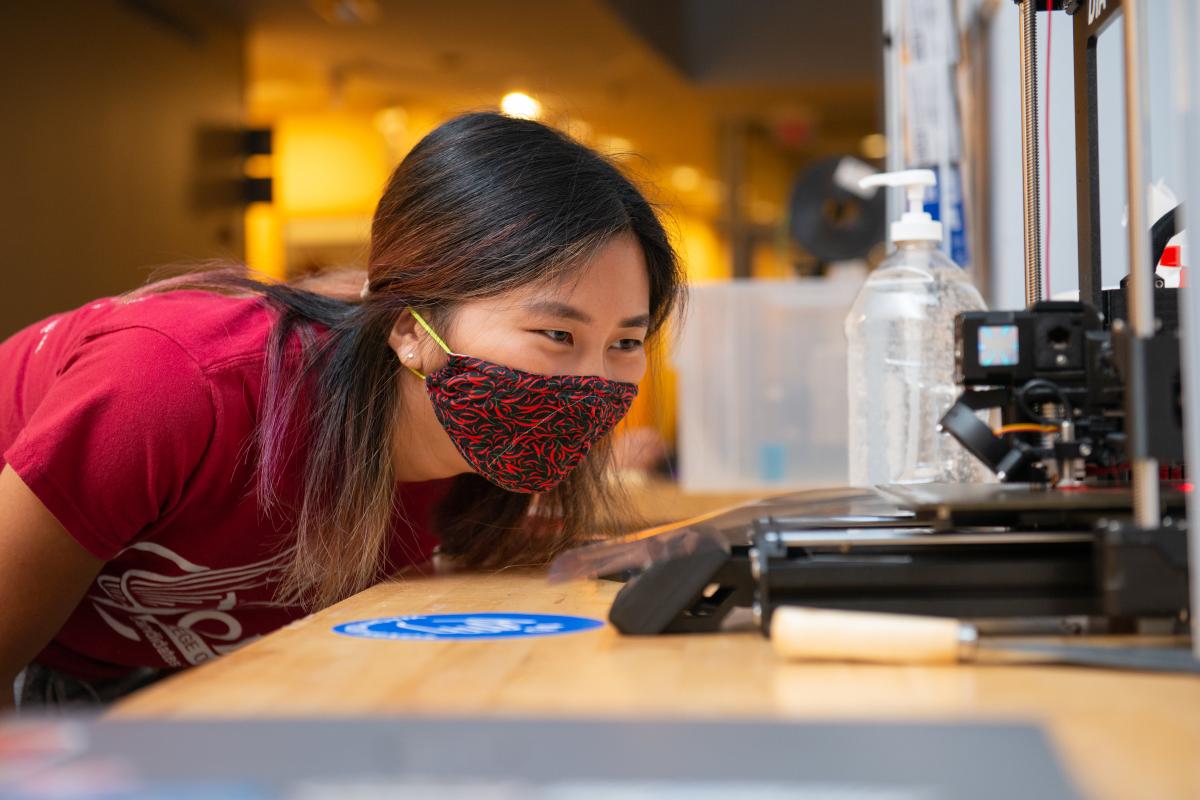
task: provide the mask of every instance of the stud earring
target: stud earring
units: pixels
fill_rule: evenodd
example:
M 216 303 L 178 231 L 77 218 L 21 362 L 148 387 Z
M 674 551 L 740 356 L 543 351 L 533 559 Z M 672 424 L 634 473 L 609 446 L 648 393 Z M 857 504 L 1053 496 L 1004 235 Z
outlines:
M 406 360 L 407 359 L 411 359 L 416 355 L 412 352 L 410 352 L 405 355 Z

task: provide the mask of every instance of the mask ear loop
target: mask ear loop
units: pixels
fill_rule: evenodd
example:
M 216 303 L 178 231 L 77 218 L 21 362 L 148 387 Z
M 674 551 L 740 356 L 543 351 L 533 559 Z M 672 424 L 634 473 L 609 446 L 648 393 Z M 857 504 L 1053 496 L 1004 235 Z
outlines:
M 423 318 L 420 314 L 410 307 L 407 307 L 409 312 L 418 323 L 434 340 L 448 355 L 452 355 L 452 350 L 448 346 L 441 338 Z M 427 379 L 425 373 L 406 365 L 410 371 L 423 380 Z

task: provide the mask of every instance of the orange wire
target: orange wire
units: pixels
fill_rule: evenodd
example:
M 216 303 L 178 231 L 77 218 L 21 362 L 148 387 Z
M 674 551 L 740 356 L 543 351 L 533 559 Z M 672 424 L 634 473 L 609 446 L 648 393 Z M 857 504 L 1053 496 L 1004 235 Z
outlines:
M 994 431 L 998 435 L 1004 435 L 1009 433 L 1024 432 L 1034 432 L 1047 433 L 1057 431 L 1059 427 L 1052 425 L 1045 425 L 1030 423 L 1017 423 L 1002 426 Z

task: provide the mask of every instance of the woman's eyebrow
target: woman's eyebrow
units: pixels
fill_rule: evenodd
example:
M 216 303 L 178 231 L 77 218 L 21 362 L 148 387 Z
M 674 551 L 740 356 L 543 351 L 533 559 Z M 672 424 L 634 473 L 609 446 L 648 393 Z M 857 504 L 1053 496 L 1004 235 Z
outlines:
M 577 321 L 586 324 L 591 324 L 594 320 L 585 312 L 567 304 L 555 301 L 534 301 L 525 306 L 529 311 L 546 314 L 555 317 Z M 618 327 L 626 328 L 649 327 L 649 314 L 641 314 L 621 321 Z
M 530 311 L 564 319 L 574 320 L 589 325 L 593 320 L 586 312 L 564 303 L 555 301 L 543 300 L 530 302 L 526 307 Z

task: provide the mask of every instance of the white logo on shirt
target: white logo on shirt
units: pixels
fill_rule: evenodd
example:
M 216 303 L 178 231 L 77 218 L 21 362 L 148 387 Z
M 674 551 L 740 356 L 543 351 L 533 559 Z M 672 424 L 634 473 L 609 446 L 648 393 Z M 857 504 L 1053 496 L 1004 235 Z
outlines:
M 49 322 L 40 329 L 39 332 L 41 336 L 37 345 L 34 350 L 34 354 L 37 354 L 43 347 L 45 345 L 49 335 L 59 323 L 59 319 L 54 319 Z
M 197 664 L 228 652 L 256 639 L 258 635 L 242 638 L 243 626 L 231 612 L 239 605 L 244 608 L 270 605 L 265 601 L 238 602 L 238 593 L 266 587 L 271 581 L 269 574 L 278 571 L 288 559 L 286 553 L 267 560 L 236 567 L 213 569 L 193 563 L 168 548 L 154 542 L 140 542 L 129 546 L 121 552 L 135 550 L 158 556 L 174 565 L 183 574 L 169 575 L 141 569 L 130 569 L 119 575 L 101 574 L 95 582 L 101 593 L 89 595 L 95 610 L 116 633 L 130 640 L 149 642 L 168 666 L 179 667 Z

